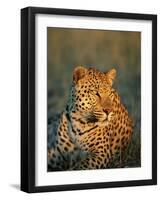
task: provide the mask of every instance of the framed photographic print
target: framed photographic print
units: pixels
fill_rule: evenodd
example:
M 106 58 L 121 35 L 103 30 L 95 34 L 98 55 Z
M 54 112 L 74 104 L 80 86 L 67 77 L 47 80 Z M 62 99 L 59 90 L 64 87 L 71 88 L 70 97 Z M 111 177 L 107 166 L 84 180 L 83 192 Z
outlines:
M 157 15 L 139 14 L 95 11 L 29 7 L 21 10 L 21 190 L 28 192 L 39 192 L 88 189 L 146 185 L 157 185 Z

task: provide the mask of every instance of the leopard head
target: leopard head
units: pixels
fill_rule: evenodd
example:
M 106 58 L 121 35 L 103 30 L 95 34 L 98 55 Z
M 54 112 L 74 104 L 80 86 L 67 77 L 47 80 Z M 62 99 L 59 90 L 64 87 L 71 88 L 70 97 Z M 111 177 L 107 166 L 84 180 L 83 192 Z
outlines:
M 80 117 L 86 122 L 103 122 L 107 120 L 108 115 L 112 110 L 112 101 L 111 96 L 110 96 L 113 83 L 114 80 L 116 75 L 116 70 L 112 69 L 105 73 L 99 71 L 99 70 L 92 68 L 86 68 L 81 66 L 77 66 L 73 71 L 73 78 L 72 91 L 70 97 L 70 103 L 68 104 L 70 112 L 75 112 L 79 113 Z

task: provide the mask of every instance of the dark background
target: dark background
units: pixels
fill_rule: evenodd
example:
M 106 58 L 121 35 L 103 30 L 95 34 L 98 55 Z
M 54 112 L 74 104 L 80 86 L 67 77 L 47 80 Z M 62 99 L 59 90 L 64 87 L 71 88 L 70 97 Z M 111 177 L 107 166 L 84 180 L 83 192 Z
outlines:
M 60 28 L 47 28 L 47 45 L 48 53 L 47 51 L 48 73 L 48 117 L 53 117 L 64 109 L 66 104 L 72 80 L 72 72 L 74 67 L 78 65 L 89 67 L 93 66 L 100 70 L 105 72 L 114 67 L 117 71 L 117 76 L 113 87 L 117 89 L 123 103 L 127 108 L 134 121 L 134 132 L 131 145 L 128 151 L 128 158 L 125 163 L 121 164 L 126 167 L 140 166 L 140 142 L 141 102 L 140 85 L 141 53 L 141 36 L 140 32 L 114 31 L 74 29 Z

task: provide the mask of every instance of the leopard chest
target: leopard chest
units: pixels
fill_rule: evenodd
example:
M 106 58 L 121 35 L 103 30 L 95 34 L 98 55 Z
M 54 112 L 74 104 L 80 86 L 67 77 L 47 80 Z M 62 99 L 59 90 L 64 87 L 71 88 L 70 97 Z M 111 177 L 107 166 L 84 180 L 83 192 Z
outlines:
M 97 125 L 98 126 L 91 130 L 90 130 L 84 134 L 77 136 L 77 140 L 80 146 L 83 151 L 88 151 L 92 156 L 100 154 L 103 160 L 104 158 L 106 161 L 108 157 L 108 160 L 111 156 L 110 147 L 110 136 L 109 131 L 107 126 L 103 127 L 100 127 Z

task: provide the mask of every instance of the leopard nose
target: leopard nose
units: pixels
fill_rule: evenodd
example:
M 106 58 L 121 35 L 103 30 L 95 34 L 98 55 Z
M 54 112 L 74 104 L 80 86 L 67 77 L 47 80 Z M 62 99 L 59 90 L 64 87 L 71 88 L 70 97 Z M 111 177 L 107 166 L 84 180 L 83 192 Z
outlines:
M 111 111 L 107 108 L 104 108 L 103 111 L 107 114 Z

